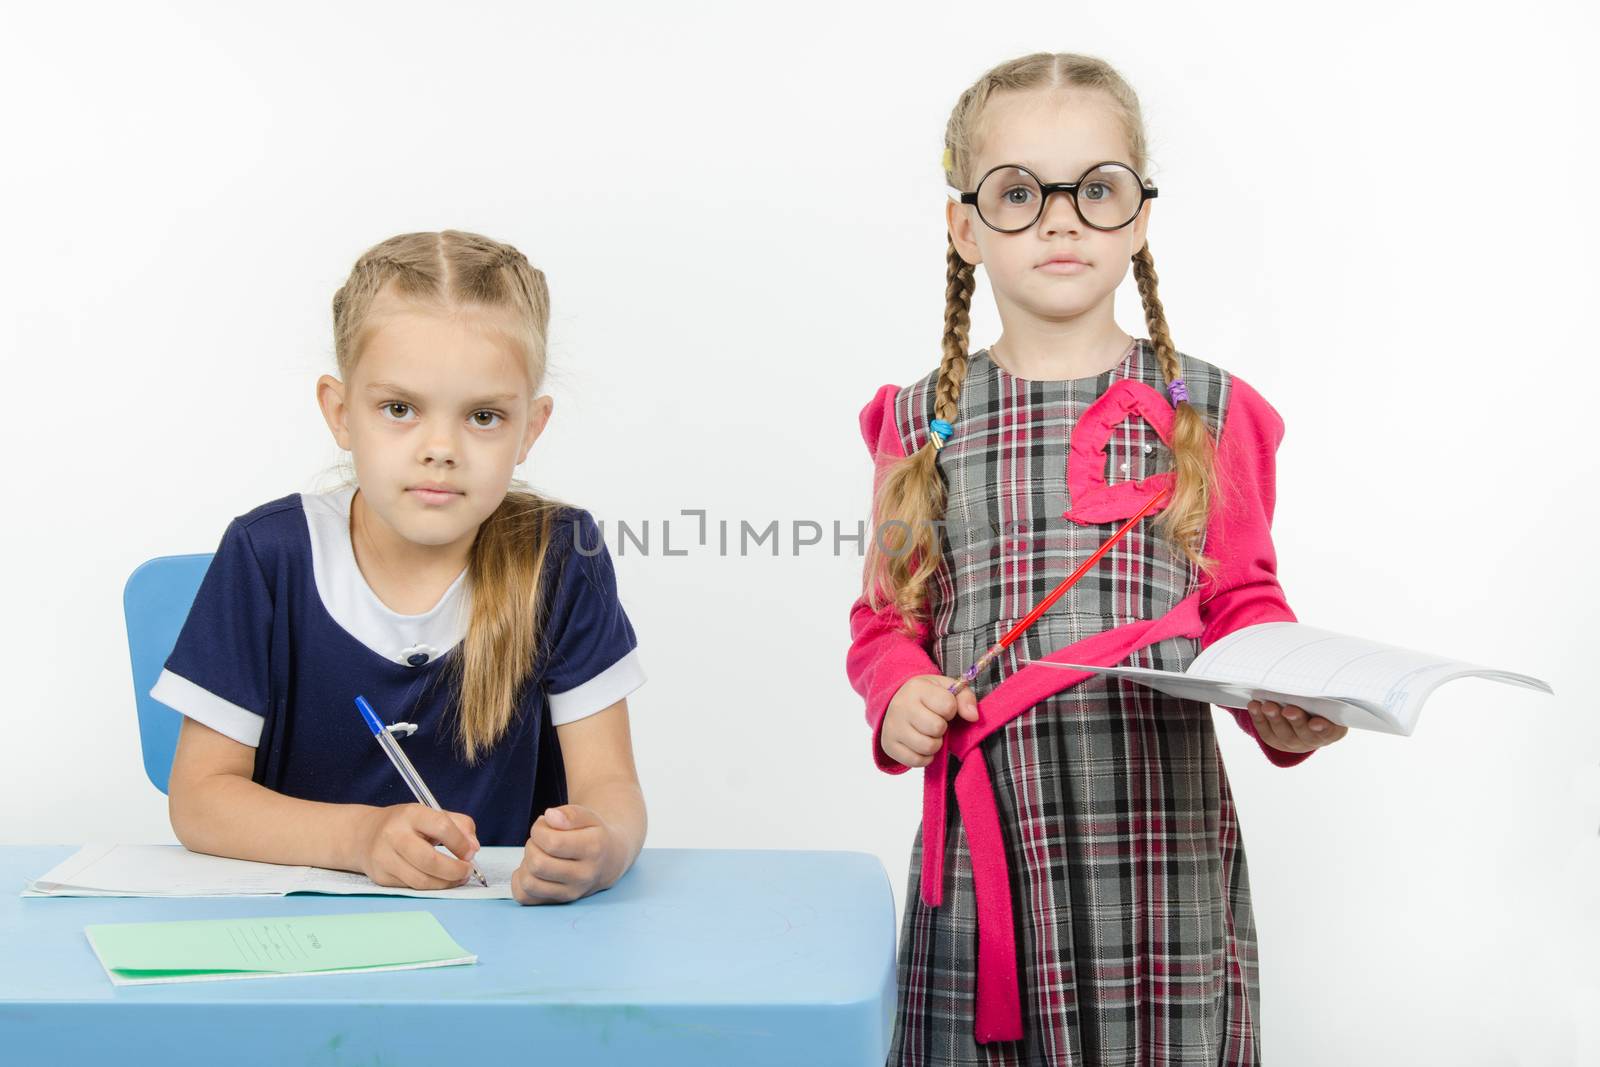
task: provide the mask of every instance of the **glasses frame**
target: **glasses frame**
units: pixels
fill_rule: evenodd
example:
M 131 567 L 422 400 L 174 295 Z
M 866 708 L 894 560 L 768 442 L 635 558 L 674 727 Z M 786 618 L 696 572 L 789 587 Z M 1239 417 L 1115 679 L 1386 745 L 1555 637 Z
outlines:
M 947 185 L 946 189 L 952 198 L 960 203 L 973 206 L 980 220 L 991 229 L 1001 233 L 1019 233 L 1031 228 L 1041 219 L 1049 196 L 1055 192 L 1066 192 L 1077 216 L 1084 225 L 1103 232 L 1112 232 L 1122 229 L 1136 221 L 1146 201 L 1158 197 L 1158 189 L 1129 165 L 1117 160 L 1104 160 L 1087 167 L 1076 181 L 1046 183 L 1027 166 L 1014 163 L 1001 163 L 989 169 L 980 179 L 975 190 L 969 192 Z M 1108 227 L 1095 224 L 1085 218 L 1078 204 L 1078 190 L 1092 172 L 1108 165 L 1118 166 L 1133 174 L 1141 192 L 1140 202 L 1128 220 L 1116 226 Z M 1009 229 L 996 226 L 985 217 L 978 203 L 978 191 L 991 175 L 1002 169 L 1019 170 L 1034 180 L 1041 192 L 1036 216 L 1025 225 Z

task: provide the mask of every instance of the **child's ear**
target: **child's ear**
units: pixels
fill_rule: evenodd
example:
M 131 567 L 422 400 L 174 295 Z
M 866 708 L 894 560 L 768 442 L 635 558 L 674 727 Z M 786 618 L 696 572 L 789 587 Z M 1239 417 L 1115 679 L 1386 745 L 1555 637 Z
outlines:
M 345 388 L 343 383 L 329 375 L 323 375 L 318 380 L 316 388 L 317 400 L 325 420 L 339 448 L 346 451 L 350 451 L 350 436 L 346 419 L 347 409 L 345 401 Z
M 973 224 L 967 206 L 947 198 L 946 205 L 947 229 L 952 241 L 961 257 L 967 264 L 975 266 L 982 262 L 981 252 L 973 238 Z
M 528 425 L 519 452 L 517 461 L 518 465 L 525 461 L 534 443 L 544 430 L 553 411 L 553 398 L 546 395 L 537 397 L 531 403 Z

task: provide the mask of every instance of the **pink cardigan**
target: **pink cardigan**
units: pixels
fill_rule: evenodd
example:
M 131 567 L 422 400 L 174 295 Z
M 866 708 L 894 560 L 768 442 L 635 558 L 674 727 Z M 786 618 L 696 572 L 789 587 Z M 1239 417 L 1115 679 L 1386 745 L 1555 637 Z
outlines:
M 1285 429 L 1281 417 L 1252 387 L 1234 375 L 1231 398 L 1217 448 L 1218 483 L 1208 527 L 1207 549 L 1219 562 L 1219 571 L 1160 618 L 1121 625 L 1072 643 L 1043 658 L 1054 661 L 1114 665 L 1142 647 L 1172 636 L 1198 637 L 1201 649 L 1238 628 L 1269 621 L 1297 621 L 1278 583 L 1270 527 L 1275 495 L 1275 454 Z M 1009 878 L 1002 833 L 985 759 L 971 757 L 984 738 L 1045 699 L 1091 676 L 1089 672 L 1023 667 L 979 699 L 979 721 L 954 720 L 936 757 L 924 770 L 922 900 L 932 908 L 942 903 L 946 784 L 950 756 L 961 761 L 954 791 L 971 849 L 979 938 L 975 1037 L 980 1042 L 1020 1039 L 1022 1028 Z M 847 672 L 855 690 L 865 698 L 875 765 L 893 775 L 909 769 L 881 751 L 881 725 L 891 699 L 908 680 L 919 675 L 942 674 L 929 652 L 929 626 L 924 622 L 909 636 L 892 604 L 874 613 L 862 595 L 852 606 Z M 875 487 L 888 467 L 906 455 L 894 412 L 897 386 L 884 384 L 860 415 L 861 432 L 875 463 Z M 1172 411 L 1160 394 L 1142 383 L 1118 382 L 1084 417 L 1119 420 L 1130 409 L 1138 409 L 1165 440 L 1169 437 Z M 1107 521 L 1119 513 L 1118 506 L 1106 507 L 1101 455 L 1088 448 L 1072 476 L 1075 521 Z M 1294 766 L 1311 754 L 1282 752 L 1261 741 L 1246 709 L 1228 709 L 1275 766 Z M 1154 492 L 1163 474 L 1138 483 L 1109 486 L 1109 492 Z M 1134 512 L 1121 500 L 1123 517 Z

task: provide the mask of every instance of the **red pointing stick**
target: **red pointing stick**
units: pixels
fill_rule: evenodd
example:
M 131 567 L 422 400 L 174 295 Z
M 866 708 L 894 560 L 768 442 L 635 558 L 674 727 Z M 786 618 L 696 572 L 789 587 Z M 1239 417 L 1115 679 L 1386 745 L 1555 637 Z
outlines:
M 1003 651 L 1018 639 L 1028 628 L 1161 500 L 1168 494 L 1169 489 L 1163 487 L 1132 517 L 1071 574 L 1046 596 L 997 643 L 981 656 L 948 690 L 952 693 L 958 693 L 968 685 Z

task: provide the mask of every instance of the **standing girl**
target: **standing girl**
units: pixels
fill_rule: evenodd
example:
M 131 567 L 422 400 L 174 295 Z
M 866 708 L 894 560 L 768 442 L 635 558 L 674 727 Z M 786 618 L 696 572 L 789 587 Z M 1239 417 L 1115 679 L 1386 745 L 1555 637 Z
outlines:
M 380 884 L 431 890 L 463 884 L 479 843 L 525 848 L 510 888 L 520 902 L 567 901 L 612 885 L 641 849 L 647 820 L 632 758 L 625 697 L 643 682 L 634 632 L 619 600 L 609 557 L 588 512 L 512 488 L 512 477 L 551 417 L 552 400 L 542 394 L 549 302 L 544 276 L 513 247 L 468 232 L 397 235 L 363 254 L 332 302 L 338 377 L 322 376 L 316 394 L 334 439 L 353 456 L 357 484 L 329 494 L 295 494 L 260 506 L 230 523 L 152 695 L 185 715 L 168 788 L 173 829 L 187 848 L 219 855 L 364 872 Z M 355 696 L 364 694 L 384 717 L 418 726 L 404 748 L 446 812 L 416 804 L 357 711 Z
M 908 387 L 883 386 L 860 416 L 875 468 L 874 529 L 863 595 L 852 608 L 848 674 L 866 702 L 877 766 L 890 773 L 924 767 L 924 815 L 914 850 L 899 956 L 899 1007 L 890 1062 L 913 1064 L 1247 1064 L 1259 1062 L 1257 954 L 1244 849 L 1208 706 L 1088 672 L 1024 666 L 1031 659 L 1183 670 L 1201 648 L 1243 625 L 1294 618 L 1277 583 L 1269 529 L 1281 419 L 1243 379 L 1175 349 L 1164 318 L 1146 234 L 1155 189 L 1146 179 L 1146 141 L 1136 95 L 1110 66 L 1089 56 L 1034 54 L 997 66 L 961 95 L 946 127 L 947 298 L 941 366 Z M 1293 765 L 1346 730 L 1296 707 L 1254 703 L 1232 714 L 1276 765 Z M 957 698 L 950 686 L 1116 529 L 1165 489 L 1168 497 Z M 969 312 L 976 264 L 985 264 L 1003 328 L 993 347 L 968 353 Z M 1112 296 L 1132 262 L 1150 337 L 1131 338 L 1114 321 Z

